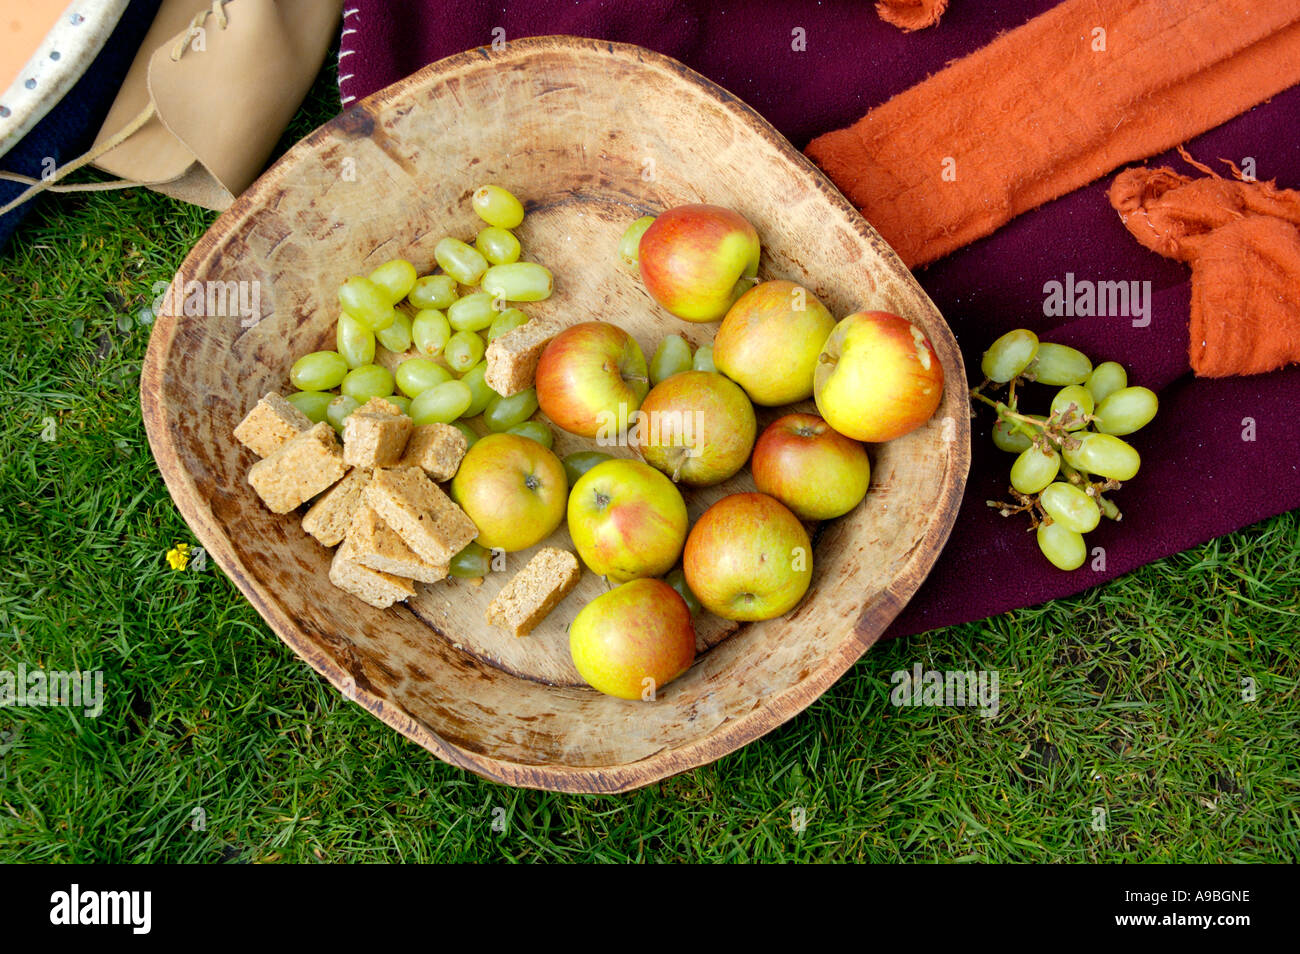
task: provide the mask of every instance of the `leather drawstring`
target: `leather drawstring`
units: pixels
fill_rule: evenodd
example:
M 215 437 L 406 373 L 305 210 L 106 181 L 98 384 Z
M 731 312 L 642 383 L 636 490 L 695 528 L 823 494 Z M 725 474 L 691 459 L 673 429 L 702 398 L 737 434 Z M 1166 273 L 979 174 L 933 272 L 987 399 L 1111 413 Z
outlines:
M 28 185 L 26 190 L 0 208 L 0 215 L 4 215 L 43 192 L 91 192 L 160 184 L 163 180 L 156 182 L 145 182 L 122 179 L 98 183 L 62 184 L 61 180 L 71 173 L 91 163 L 120 145 L 137 132 L 156 116 L 156 107 L 152 101 L 119 131 L 84 154 L 55 169 L 49 176 L 40 179 L 0 170 L 0 179 Z M 192 18 L 186 31 L 177 38 L 170 55 L 173 62 L 179 61 L 201 29 L 209 16 L 214 17 L 218 28 L 224 30 L 229 22 L 224 7 L 227 0 L 213 0 L 211 7 L 202 10 Z

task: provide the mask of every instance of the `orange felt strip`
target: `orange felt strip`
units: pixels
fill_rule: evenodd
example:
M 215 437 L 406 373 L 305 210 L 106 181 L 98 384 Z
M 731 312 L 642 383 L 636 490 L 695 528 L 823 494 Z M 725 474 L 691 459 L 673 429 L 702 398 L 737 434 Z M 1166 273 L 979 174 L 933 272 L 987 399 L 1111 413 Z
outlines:
M 1122 165 L 1174 147 L 1300 81 L 1300 2 L 1289 0 L 1068 0 L 874 109 L 852 127 L 820 136 L 806 150 L 911 266 L 925 264 L 996 230 L 1016 215 L 1080 187 Z
M 876 5 L 876 11 L 883 20 L 908 32 L 925 28 L 937 24 L 948 5 L 949 0 L 879 0 Z
M 1131 168 L 1116 176 L 1108 195 L 1128 230 L 1145 246 L 1165 256 L 1189 263 L 1192 269 L 1192 289 L 1189 358 L 1196 375 L 1210 377 L 1267 372 L 1300 359 L 1300 191 L 1277 189 L 1273 182 L 1233 181 L 1216 176 L 1204 166 L 1192 163 L 1210 175 L 1196 180 L 1164 168 Z

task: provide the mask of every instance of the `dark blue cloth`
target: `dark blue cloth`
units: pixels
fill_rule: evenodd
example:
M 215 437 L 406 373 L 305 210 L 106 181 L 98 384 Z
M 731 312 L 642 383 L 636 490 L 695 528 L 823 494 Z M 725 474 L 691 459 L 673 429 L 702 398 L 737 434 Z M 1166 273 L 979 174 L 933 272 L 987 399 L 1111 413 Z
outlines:
M 123 81 L 161 4 L 161 0 L 131 0 L 106 44 L 77 83 L 25 137 L 0 159 L 0 170 L 39 178 L 46 156 L 60 166 L 84 153 L 91 145 L 121 87 Z M 22 219 L 39 201 L 50 201 L 49 196 L 39 196 L 0 217 L 0 248 L 4 247 Z M 7 203 L 28 187 L 0 179 L 0 205 Z

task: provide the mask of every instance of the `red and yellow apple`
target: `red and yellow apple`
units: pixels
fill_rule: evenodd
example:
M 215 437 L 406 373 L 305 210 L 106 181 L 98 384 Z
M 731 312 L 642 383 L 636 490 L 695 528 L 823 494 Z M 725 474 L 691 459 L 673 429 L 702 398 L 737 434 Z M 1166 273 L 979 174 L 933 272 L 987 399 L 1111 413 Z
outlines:
M 745 393 L 738 385 L 717 372 L 685 371 L 671 376 L 652 388 L 641 405 L 640 412 L 627 434 L 629 444 L 637 449 L 648 463 L 677 481 L 693 486 L 709 486 L 730 478 L 746 464 L 758 429 L 753 407 Z
M 811 583 L 812 553 L 809 537 L 799 519 L 777 499 L 762 493 L 740 493 L 724 497 L 704 512 L 690 532 L 684 549 L 683 564 L 687 585 L 705 608 L 726 620 L 755 621 L 783 615 L 800 601 Z
M 813 393 L 813 378 L 819 355 L 836 322 L 824 305 L 806 289 L 789 280 L 762 282 L 743 294 L 726 314 L 713 342 L 713 359 L 718 370 L 742 386 L 754 403 L 767 406 L 785 405 L 808 399 Z
M 590 570 L 617 582 L 662 575 L 672 568 L 682 551 L 688 527 L 687 507 L 677 487 L 664 475 L 640 460 L 620 459 L 600 463 L 583 475 L 572 487 L 567 504 L 568 530 L 580 557 Z
M 593 688 L 618 698 L 653 700 L 660 689 L 689 669 L 695 655 L 695 633 L 690 611 L 681 596 L 671 586 L 659 579 L 643 578 L 627 582 L 591 601 L 578 613 L 569 628 L 570 654 L 578 673 Z
M 586 322 L 569 327 L 552 339 L 543 352 L 535 376 L 535 386 L 540 408 L 552 422 L 566 431 L 594 439 L 601 433 L 617 436 L 639 407 L 649 388 L 647 364 L 640 346 L 625 330 L 606 322 Z
M 814 377 L 814 395 L 819 412 L 833 428 L 848 437 L 865 442 L 883 442 L 905 435 L 928 421 L 940 403 L 944 385 L 944 370 L 931 344 L 921 329 L 895 314 L 877 311 L 851 314 L 838 323 L 829 336 L 820 355 Z
M 736 300 L 753 285 L 760 256 L 760 241 L 754 227 L 742 216 L 732 210 L 712 205 L 693 204 L 672 208 L 659 215 L 643 234 L 638 245 L 638 264 L 645 287 L 656 301 L 675 316 L 694 322 L 706 322 L 720 320 Z
M 467 452 L 450 486 L 451 496 L 479 528 L 478 544 L 488 549 L 499 548 L 508 552 L 525 549 L 548 537 L 564 519 L 568 488 L 564 466 L 552 451 L 537 441 L 514 434 L 496 433 L 480 438 Z
M 807 520 L 829 520 L 849 512 L 865 497 L 870 482 L 870 463 L 862 444 L 837 432 L 822 418 L 814 414 L 792 413 L 777 419 L 766 428 L 756 443 L 751 464 L 752 473 L 758 490 L 776 498 L 801 518 Z

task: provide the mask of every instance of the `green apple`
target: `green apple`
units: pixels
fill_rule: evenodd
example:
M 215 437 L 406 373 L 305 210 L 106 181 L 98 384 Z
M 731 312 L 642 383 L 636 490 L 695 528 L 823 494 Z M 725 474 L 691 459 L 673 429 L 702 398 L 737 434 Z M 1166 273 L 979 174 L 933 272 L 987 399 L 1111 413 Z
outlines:
M 760 256 L 760 242 L 756 231 L 745 218 L 732 210 L 712 205 L 693 204 L 672 208 L 658 216 L 642 235 L 638 245 L 638 264 L 645 287 L 656 301 L 672 314 L 689 321 L 706 322 L 720 320 L 736 300 L 753 285 Z
M 754 409 L 745 393 L 738 385 L 717 372 L 687 371 L 673 375 L 651 389 L 628 433 L 628 440 L 651 465 L 677 481 L 693 486 L 708 486 L 722 482 L 737 473 L 748 460 L 757 431 Z
M 535 376 L 535 387 L 541 410 L 560 428 L 580 436 L 595 438 L 621 433 L 627 422 L 639 407 L 649 388 L 647 364 L 640 346 L 625 330 L 606 322 L 585 322 L 567 328 L 552 339 L 541 355 Z
M 793 513 L 773 497 L 760 493 L 743 493 L 726 496 L 706 510 L 689 533 L 682 560 L 687 585 L 706 609 L 723 618 L 744 621 L 764 620 L 788 613 L 802 598 L 810 585 L 812 572 L 812 549 L 806 530 Z
M 929 420 L 941 401 L 944 384 L 944 370 L 931 344 L 921 329 L 897 315 L 879 311 L 853 313 L 839 322 L 829 336 L 820 355 L 814 377 L 814 395 L 819 412 L 835 430 L 851 438 L 868 442 L 884 442 L 907 434 Z
M 755 445 L 751 467 L 757 490 L 776 498 L 804 520 L 829 520 L 849 512 L 865 497 L 870 482 L 870 464 L 863 445 L 837 432 L 822 418 L 814 414 L 794 413 L 779 418 L 767 427 Z
M 836 322 L 825 306 L 810 292 L 791 281 L 780 280 L 761 283 L 743 294 L 726 314 L 713 342 L 713 360 L 718 370 L 742 386 L 754 403 L 767 406 L 785 405 L 808 399 L 813 395 L 814 372 L 822 349 Z
M 569 628 L 570 654 L 581 677 L 596 690 L 624 699 L 652 701 L 660 689 L 689 669 L 695 655 L 695 633 L 690 611 L 680 595 L 663 580 L 644 578 L 627 582 L 591 601 L 578 613 Z
M 567 500 L 568 530 L 581 559 L 594 572 L 617 582 L 663 574 L 675 564 L 682 550 L 688 527 L 687 507 L 677 487 L 664 475 L 640 460 L 620 459 L 597 464 L 575 483 Z
M 510 552 L 528 548 L 550 536 L 564 519 L 568 487 L 563 465 L 553 452 L 536 440 L 514 434 L 494 433 L 480 438 L 467 452 L 450 486 L 451 496 L 480 529 L 476 540 L 482 547 Z

